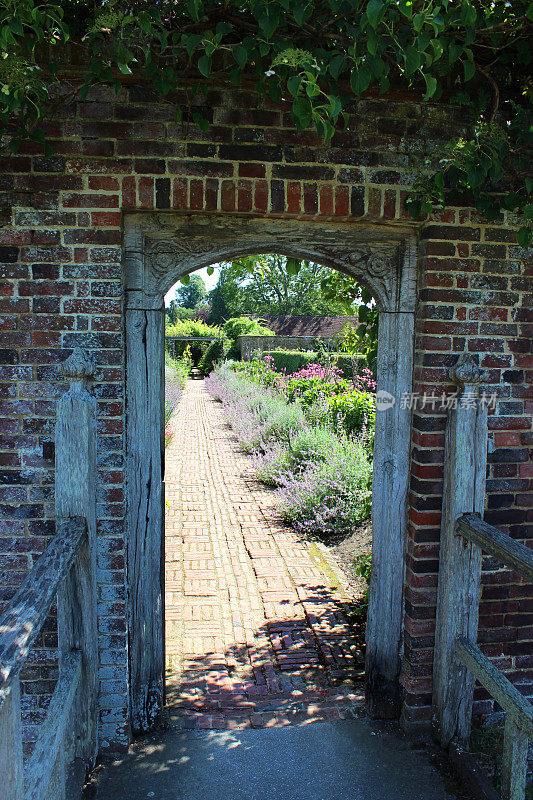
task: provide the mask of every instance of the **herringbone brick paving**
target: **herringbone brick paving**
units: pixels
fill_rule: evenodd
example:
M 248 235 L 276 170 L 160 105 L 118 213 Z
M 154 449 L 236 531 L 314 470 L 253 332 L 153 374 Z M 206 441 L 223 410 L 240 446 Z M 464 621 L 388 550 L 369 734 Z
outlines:
M 223 407 L 209 396 L 201 380 L 189 380 L 170 424 L 173 438 L 167 449 L 165 472 L 166 522 L 165 526 L 167 698 L 172 723 L 178 727 L 197 728 L 257 727 L 351 717 L 360 705 L 363 663 L 361 629 L 351 623 L 350 597 L 339 587 L 338 567 L 300 538 L 280 518 L 273 492 L 255 481 L 250 457 L 243 453 L 224 418 Z

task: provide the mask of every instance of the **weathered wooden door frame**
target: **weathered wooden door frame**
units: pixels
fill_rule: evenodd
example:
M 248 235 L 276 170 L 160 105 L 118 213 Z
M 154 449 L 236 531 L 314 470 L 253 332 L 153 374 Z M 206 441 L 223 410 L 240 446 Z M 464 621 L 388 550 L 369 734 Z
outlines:
M 210 264 L 251 253 L 272 252 L 312 260 L 354 276 L 366 284 L 378 302 L 380 312 L 378 350 L 378 407 L 376 415 L 373 497 L 373 569 L 367 632 L 367 707 L 374 717 L 396 717 L 400 710 L 399 676 L 402 641 L 406 501 L 408 489 L 411 411 L 400 399 L 412 386 L 414 318 L 416 298 L 416 239 L 412 228 L 396 224 L 374 226 L 361 223 L 330 223 L 241 217 L 224 214 L 183 215 L 163 212 L 126 214 L 124 222 L 124 253 L 126 296 L 126 427 L 127 575 L 130 708 L 132 729 L 138 732 L 150 728 L 164 704 L 164 605 L 163 601 L 164 453 L 164 295 L 181 276 Z

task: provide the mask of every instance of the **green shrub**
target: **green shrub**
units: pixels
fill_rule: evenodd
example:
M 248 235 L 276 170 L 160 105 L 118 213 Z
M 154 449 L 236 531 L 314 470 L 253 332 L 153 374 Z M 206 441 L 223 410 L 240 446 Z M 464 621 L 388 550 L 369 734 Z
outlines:
M 245 316 L 228 319 L 222 327 L 223 331 L 227 338 L 231 340 L 231 347 L 228 353 L 228 358 L 236 359 L 240 357 L 240 353 L 237 347 L 237 337 L 243 335 L 273 336 L 274 334 L 272 330 L 263 324 L 261 320 L 253 319 Z
M 165 329 L 165 337 L 190 337 L 197 338 L 218 336 L 223 337 L 220 328 L 216 326 L 209 326 L 199 320 L 182 320 L 173 325 L 167 325 Z M 174 352 L 176 358 L 180 358 L 188 345 L 190 348 L 191 358 L 194 366 L 198 366 L 199 362 L 209 346 L 209 340 L 204 343 L 200 342 L 193 342 L 179 341 L 174 343 Z
M 198 364 L 199 369 L 204 376 L 210 374 L 217 364 L 223 361 L 226 357 L 232 345 L 228 339 L 220 339 L 211 342 L 201 357 Z
M 372 432 L 375 426 L 375 397 L 370 393 L 354 390 L 352 391 L 330 396 L 327 400 L 333 423 L 340 422 L 345 431 L 350 434 L 358 434 L 366 424 Z
M 339 353 L 335 352 L 331 354 L 333 366 L 335 366 L 341 371 L 344 378 L 353 378 L 366 363 L 364 358 L 359 355 L 351 355 L 344 353 Z
M 281 349 L 274 349 L 276 350 L 265 351 L 261 354 L 263 358 L 268 357 L 272 358 L 272 368 L 277 372 L 281 372 L 289 375 L 317 361 L 317 353 L 312 351 L 289 350 Z

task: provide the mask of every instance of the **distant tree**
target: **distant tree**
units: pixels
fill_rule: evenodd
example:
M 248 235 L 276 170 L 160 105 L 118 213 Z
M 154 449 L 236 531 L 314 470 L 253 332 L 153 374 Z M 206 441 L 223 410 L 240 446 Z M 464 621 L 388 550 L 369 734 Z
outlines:
M 223 286 L 220 281 L 209 294 L 210 304 L 210 311 L 207 320 L 208 324 L 213 325 L 221 325 L 232 316 L 226 303 Z
M 176 299 L 177 305 L 184 308 L 193 309 L 197 308 L 205 298 L 207 293 L 205 284 L 201 276 L 197 275 L 191 275 L 186 283 L 183 281 L 176 292 Z
M 178 305 L 176 299 L 173 299 L 165 309 L 166 320 L 166 324 L 174 325 L 180 320 L 192 319 L 198 314 L 197 310 L 183 307 Z
M 349 314 L 351 310 L 335 297 L 328 299 L 320 286 L 332 270 L 310 261 L 299 261 L 275 254 L 250 256 L 225 264 L 221 270 L 217 288 L 224 301 L 227 318 L 245 315 L 280 314 L 337 316 Z

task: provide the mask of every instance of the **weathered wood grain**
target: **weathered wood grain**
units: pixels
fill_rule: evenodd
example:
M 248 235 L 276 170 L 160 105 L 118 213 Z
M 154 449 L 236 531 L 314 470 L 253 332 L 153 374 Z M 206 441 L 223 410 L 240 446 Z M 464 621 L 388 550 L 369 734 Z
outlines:
M 164 313 L 162 308 L 145 310 L 130 309 L 126 312 L 127 384 L 126 412 L 127 449 L 126 476 L 129 500 L 127 509 L 128 535 L 129 638 L 131 723 L 134 731 L 147 731 L 160 715 L 164 699 L 163 551 L 164 499 L 163 472 L 164 444 Z
M 477 638 L 482 554 L 478 545 L 465 541 L 454 534 L 456 521 L 462 514 L 473 511 L 482 514 L 484 510 L 487 448 L 487 408 L 477 400 L 476 376 L 469 357 L 461 357 L 457 369 L 461 373 L 456 378 L 460 383 L 462 374 L 466 375 L 471 383 L 466 384 L 456 408 L 451 408 L 446 428 L 445 459 L 435 643 L 433 678 L 433 703 L 436 731 L 443 747 L 447 747 L 453 737 L 457 737 L 461 743 L 468 739 L 471 721 L 474 681 L 467 669 L 453 658 L 454 641 L 461 636 L 475 642 Z
M 529 736 L 511 715 L 507 715 L 505 722 L 502 761 L 502 788 L 501 792 L 502 800 L 525 800 L 526 792 L 528 755 Z
M 471 673 L 487 690 L 497 701 L 505 711 L 513 717 L 526 735 L 533 739 L 533 705 L 482 652 L 477 645 L 464 638 L 459 638 L 454 645 L 454 656 L 467 666 Z
M 527 771 L 528 739 L 533 739 L 533 706 L 503 674 L 481 651 L 476 645 L 466 639 L 460 638 L 455 643 L 454 654 L 470 671 L 473 676 L 481 683 L 507 713 L 504 732 L 504 742 L 502 758 L 502 800 L 524 800 L 525 795 Z
M 407 313 L 388 313 L 380 310 L 379 318 L 377 399 L 386 404 L 388 394 L 391 404 L 387 409 L 377 405 L 374 450 L 372 512 L 373 535 L 372 562 L 366 642 L 366 707 L 371 716 L 379 718 L 394 718 L 400 714 L 401 700 L 399 688 L 400 654 L 403 617 L 403 593 L 406 523 L 406 502 L 408 487 L 411 414 L 409 407 L 402 408 L 401 397 L 412 390 L 412 366 L 414 315 Z
M 72 725 L 68 730 L 68 740 L 63 743 L 66 767 L 74 757 L 80 757 L 89 765 L 95 760 L 97 748 L 98 639 L 97 634 L 96 546 L 96 457 L 97 448 L 96 427 L 96 400 L 86 388 L 87 379 L 92 375 L 93 365 L 82 350 L 77 349 L 63 366 L 63 375 L 71 380 L 70 389 L 60 398 L 57 408 L 56 435 L 56 476 L 55 499 L 57 519 L 81 515 L 87 520 L 87 536 L 62 584 L 58 589 L 58 640 L 63 659 L 68 657 L 72 649 L 79 650 L 82 655 L 82 670 L 79 688 L 75 699 Z
M 72 651 L 63 656 L 60 669 L 60 675 L 50 702 L 45 719 L 39 729 L 38 739 L 26 769 L 25 792 L 24 800 L 46 800 L 49 796 L 49 788 L 55 764 L 55 756 L 62 747 L 70 720 L 72 707 L 76 692 L 80 682 L 82 671 L 82 655 L 80 651 Z
M 497 528 L 489 524 L 476 514 L 465 514 L 456 521 L 455 533 L 476 544 L 485 552 L 498 558 L 502 563 L 518 572 L 529 582 L 533 582 L 533 551 L 510 537 Z
M 67 574 L 86 536 L 87 525 L 86 520 L 80 517 L 58 521 L 56 534 L 8 605 L 7 610 L 0 621 L 0 701 L 5 694 L 8 688 L 24 663 L 33 644 L 41 629 L 56 595 L 58 587 Z
M 9 688 L 0 702 L 0 800 L 23 800 L 24 785 L 23 780 L 23 764 L 22 741 L 20 695 L 20 684 L 18 674 L 12 678 Z

